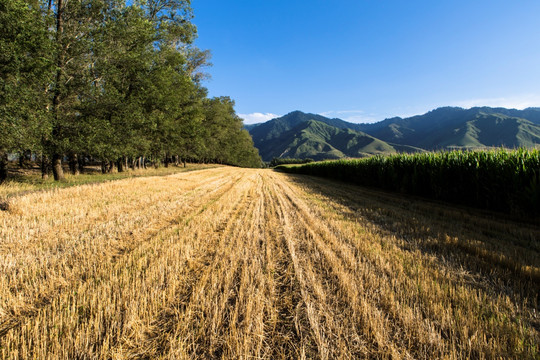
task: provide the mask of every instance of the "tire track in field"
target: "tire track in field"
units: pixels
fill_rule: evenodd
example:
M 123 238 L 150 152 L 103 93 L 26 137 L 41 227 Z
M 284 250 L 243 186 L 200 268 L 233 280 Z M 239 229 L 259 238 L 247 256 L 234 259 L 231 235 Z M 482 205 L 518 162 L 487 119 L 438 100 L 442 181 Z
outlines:
M 283 232 L 282 223 L 274 189 L 268 184 L 269 180 L 266 176 L 264 191 L 264 201 L 266 205 L 263 229 L 265 248 L 266 268 L 269 278 L 269 303 L 264 317 L 266 350 L 264 358 L 275 359 L 295 359 L 316 358 L 317 348 L 311 334 L 305 306 L 302 300 L 302 295 L 300 291 L 300 285 L 295 275 L 292 261 Z
M 243 220 L 242 232 L 237 235 L 239 241 L 236 248 L 230 248 L 235 253 L 231 256 L 236 265 L 236 270 L 233 283 L 233 293 L 227 298 L 227 306 L 223 308 L 223 325 L 218 327 L 216 339 L 218 343 L 222 344 L 222 349 L 215 353 L 230 358 L 241 358 L 249 355 L 261 358 L 264 346 L 264 328 L 263 315 L 267 302 L 265 296 L 268 292 L 269 281 L 264 275 L 263 269 L 266 260 L 262 251 L 263 236 L 260 230 L 264 224 L 264 212 L 265 208 L 262 177 L 258 175 L 252 187 L 248 193 L 249 202 L 245 212 L 249 215 Z
M 378 282 L 389 282 L 389 276 L 376 263 L 357 251 L 351 241 L 339 228 L 334 227 L 318 213 L 313 212 L 313 207 L 308 207 L 306 203 L 298 197 L 299 191 L 288 186 L 283 182 L 277 182 L 282 186 L 281 191 L 295 208 L 299 221 L 318 252 L 322 254 L 320 261 L 322 269 L 329 269 L 330 283 L 337 284 L 346 301 L 342 300 L 339 306 L 348 312 L 353 322 L 347 325 L 352 330 L 346 330 L 345 334 L 355 330 L 357 336 L 365 338 L 370 345 L 370 349 L 361 346 L 351 354 L 355 357 L 368 354 L 378 357 L 385 357 L 412 358 L 406 349 L 411 347 L 404 343 L 404 339 L 413 337 L 417 346 L 426 349 L 432 347 L 427 341 L 433 334 L 418 333 L 418 329 L 408 327 L 397 314 L 390 312 L 388 307 L 383 306 L 384 300 L 367 294 L 378 294 L 378 289 L 373 286 Z M 365 329 L 356 329 L 355 324 L 361 324 Z M 347 344 L 348 349 L 354 349 L 354 344 Z
M 182 227 L 181 219 L 183 215 L 188 210 L 188 214 L 195 214 L 200 213 L 202 209 L 210 203 L 215 202 L 215 196 L 219 197 L 225 194 L 241 179 L 238 175 L 234 181 L 227 183 L 227 180 L 222 178 L 219 173 L 214 177 L 203 183 L 203 187 L 195 185 L 195 192 L 203 192 L 202 196 L 195 199 L 194 209 L 187 207 L 181 207 L 165 221 L 160 222 L 160 226 L 149 228 L 147 232 L 142 231 L 145 237 L 139 237 L 134 241 L 129 242 L 121 251 L 114 256 L 108 259 L 111 266 L 117 266 L 124 260 L 129 258 L 136 249 L 141 249 L 155 238 L 161 233 L 175 231 L 170 229 L 170 226 L 180 223 Z M 112 275 L 109 268 L 104 269 L 105 273 L 96 273 L 96 267 L 92 264 L 88 264 L 87 268 L 80 269 L 79 276 L 74 278 L 68 283 L 53 289 L 46 301 L 42 301 L 32 304 L 33 308 L 19 316 L 13 316 L 2 320 L 0 329 L 3 336 L 7 335 L 10 331 L 14 331 L 23 324 L 30 321 L 49 307 L 57 305 L 58 301 L 64 300 L 59 298 L 70 289 L 83 287 L 92 279 L 98 278 L 105 284 L 108 277 Z M 17 337 L 17 334 L 12 334 L 13 337 Z M 1 339 L 3 344 L 5 339 Z M 209 189 L 204 191 L 205 187 Z M 189 195 L 195 195 L 194 192 Z
M 258 253 L 248 253 L 251 233 L 250 231 L 255 225 L 260 214 L 256 213 L 258 202 L 254 198 L 256 193 L 253 187 L 246 191 L 242 204 L 236 217 L 229 220 L 227 229 L 220 237 L 219 255 L 198 284 L 192 300 L 184 318 L 178 324 L 176 335 L 177 339 L 173 346 L 174 351 L 169 354 L 170 358 L 194 357 L 199 358 L 237 358 L 242 351 L 241 343 L 243 331 L 252 332 L 249 328 L 244 330 L 242 324 L 245 319 L 245 310 L 240 307 L 246 300 L 241 297 L 241 288 L 244 280 L 242 267 L 246 264 L 244 260 L 249 256 L 257 259 Z M 257 294 L 251 295 L 256 298 Z
M 373 257 L 369 251 L 369 246 L 363 249 L 363 244 L 355 244 L 342 234 L 342 228 L 333 226 L 329 220 L 324 214 L 313 212 L 314 207 L 306 207 L 304 203 L 295 198 L 296 194 L 302 193 L 295 189 L 287 188 L 284 192 L 291 200 L 296 202 L 298 206 L 298 212 L 302 214 L 304 224 L 310 229 L 315 246 L 326 256 L 325 267 L 332 270 L 336 277 L 336 281 L 348 297 L 352 309 L 362 309 L 357 315 L 357 322 L 366 324 L 366 333 L 374 340 L 372 354 L 378 358 L 391 356 L 401 358 L 405 357 L 436 358 L 444 356 L 445 351 L 441 344 L 442 340 L 439 319 L 426 318 L 417 308 L 414 312 L 405 311 L 400 307 L 399 298 L 396 302 L 394 291 L 396 286 L 403 286 L 402 282 L 397 283 L 384 257 Z
M 295 273 L 300 285 L 303 301 L 306 305 L 310 328 L 317 345 L 317 356 L 322 359 L 337 358 L 353 358 L 361 354 L 366 354 L 365 342 L 355 329 L 356 325 L 351 322 L 344 299 L 340 297 L 340 289 L 336 286 L 334 274 L 325 267 L 320 251 L 314 246 L 310 231 L 302 221 L 295 203 L 288 198 L 283 192 L 283 185 L 274 178 L 275 192 L 280 205 L 285 237 L 290 255 L 294 265 Z
M 219 224 L 214 230 L 207 247 L 202 248 L 200 252 L 194 255 L 191 262 L 197 264 L 181 282 L 173 301 L 164 306 L 147 328 L 138 332 L 144 334 L 138 338 L 125 353 L 127 358 L 139 359 L 171 356 L 170 352 L 176 350 L 170 343 L 176 338 L 178 333 L 186 332 L 187 337 L 182 337 L 185 347 L 179 347 L 185 351 L 182 356 L 203 356 L 208 357 L 222 352 L 224 333 L 220 329 L 228 329 L 227 321 L 231 316 L 231 312 L 237 299 L 240 266 L 229 259 L 231 253 L 238 249 L 238 240 L 242 238 L 242 233 L 253 209 L 253 202 L 249 194 L 252 192 L 252 186 L 247 185 L 245 190 L 240 193 L 235 202 L 226 202 L 227 210 L 219 214 Z M 206 227 L 211 228 L 216 216 L 205 217 L 204 213 L 194 215 L 190 224 L 197 228 Z M 219 286 L 212 281 L 216 273 L 221 273 L 225 277 Z M 209 297 L 215 299 L 213 310 L 205 309 L 202 304 L 209 301 Z M 200 322 L 212 325 L 206 328 Z M 248 182 L 252 179 L 244 179 L 243 184 Z
M 281 228 L 282 223 L 280 206 L 263 180 L 246 194 L 246 201 L 239 206 L 241 210 L 230 222 L 229 231 L 221 235 L 222 250 L 217 252 L 223 256 L 215 256 L 215 262 L 206 270 L 193 290 L 189 305 L 177 316 L 180 320 L 174 333 L 166 336 L 178 339 L 170 345 L 171 350 L 158 355 L 167 358 L 243 358 L 253 356 L 260 358 L 311 358 L 318 357 L 315 342 L 311 336 L 306 309 L 302 301 L 290 255 Z

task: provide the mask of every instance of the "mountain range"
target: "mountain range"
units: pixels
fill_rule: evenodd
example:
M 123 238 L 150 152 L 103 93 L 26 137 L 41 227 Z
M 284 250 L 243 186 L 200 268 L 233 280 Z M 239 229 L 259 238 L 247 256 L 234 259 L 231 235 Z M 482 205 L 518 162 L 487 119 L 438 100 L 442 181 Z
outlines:
M 509 148 L 524 147 L 530 148 L 540 146 L 540 108 L 529 108 L 522 110 L 501 108 L 479 107 L 468 109 L 456 107 L 442 107 L 421 115 L 406 118 L 396 117 L 370 124 L 351 123 L 340 119 L 296 111 L 260 124 L 246 125 L 260 154 L 264 161 L 269 161 L 273 158 L 312 158 L 316 160 L 350 157 L 362 157 L 380 153 L 412 152 L 462 148 L 467 149 L 497 147 L 505 147 Z

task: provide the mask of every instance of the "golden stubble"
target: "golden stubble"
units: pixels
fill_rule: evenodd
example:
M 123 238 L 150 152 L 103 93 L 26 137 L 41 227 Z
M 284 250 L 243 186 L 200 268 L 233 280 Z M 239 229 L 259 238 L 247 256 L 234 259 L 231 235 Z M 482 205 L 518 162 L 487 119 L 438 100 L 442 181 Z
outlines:
M 7 359 L 182 359 L 397 358 L 539 358 L 538 284 L 540 263 L 537 242 L 540 231 L 536 226 L 502 221 L 469 211 L 465 218 L 461 209 L 382 193 L 310 177 L 290 176 L 271 171 L 224 167 L 161 177 L 131 179 L 30 194 L 11 199 L 9 210 L 0 212 L 0 355 Z

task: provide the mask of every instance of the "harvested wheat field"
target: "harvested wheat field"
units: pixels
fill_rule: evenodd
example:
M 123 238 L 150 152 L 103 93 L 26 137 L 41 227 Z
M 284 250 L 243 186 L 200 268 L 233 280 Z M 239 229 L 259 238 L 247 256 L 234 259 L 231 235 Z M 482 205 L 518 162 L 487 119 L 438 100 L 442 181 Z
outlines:
M 223 167 L 159 177 L 129 179 L 12 197 L 8 211 L 0 211 L 0 353 L 3 359 L 303 359 L 410 358 L 427 359 L 540 358 L 540 320 L 539 309 L 540 275 L 540 228 L 530 223 L 517 223 L 499 216 L 360 188 L 317 178 L 288 175 L 271 171 Z

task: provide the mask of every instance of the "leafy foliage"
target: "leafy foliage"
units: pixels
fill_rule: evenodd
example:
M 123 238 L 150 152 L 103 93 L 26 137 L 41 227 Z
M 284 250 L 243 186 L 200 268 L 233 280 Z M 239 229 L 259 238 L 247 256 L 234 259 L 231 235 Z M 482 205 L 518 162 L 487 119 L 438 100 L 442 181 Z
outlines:
M 31 149 L 38 150 L 40 142 L 40 134 L 47 131 L 47 115 L 46 106 L 48 101 L 47 88 L 50 81 L 53 64 L 51 60 L 52 46 L 46 27 L 46 22 L 37 3 L 20 0 L 0 0 L 0 127 L 2 131 L 0 138 L 0 152 L 4 153 L 11 150 Z
M 0 0 L 0 124 L 3 130 L 0 140 L 0 163 L 9 151 L 19 153 L 30 150 L 54 161 L 55 179 L 62 177 L 61 161 L 65 156 L 94 158 L 108 164 L 141 158 L 149 159 L 154 165 L 174 159 L 187 159 L 247 166 L 260 166 L 260 159 L 248 133 L 242 130 L 242 122 L 235 114 L 232 100 L 207 99 L 207 90 L 199 84 L 206 75 L 200 70 L 208 64 L 209 53 L 192 45 L 198 31 L 191 21 L 193 16 L 189 0 L 139 1 L 110 0 L 50 1 Z
M 227 97 L 222 97 L 205 100 L 203 103 L 204 119 L 202 124 L 203 136 L 208 141 L 203 146 L 200 154 L 204 157 L 220 163 L 250 167 L 261 167 L 261 160 L 257 151 L 254 147 L 251 137 L 247 131 L 243 127 L 242 120 L 234 113 L 234 101 Z

